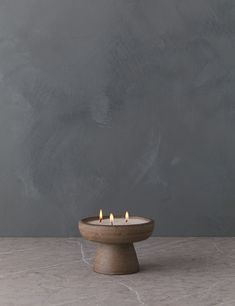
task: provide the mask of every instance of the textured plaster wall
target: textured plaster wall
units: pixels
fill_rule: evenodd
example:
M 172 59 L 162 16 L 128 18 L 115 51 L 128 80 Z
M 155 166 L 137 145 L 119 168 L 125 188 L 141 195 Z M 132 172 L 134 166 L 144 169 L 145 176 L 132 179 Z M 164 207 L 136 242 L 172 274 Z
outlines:
M 0 235 L 29 236 L 55 235 L 60 236 L 77 235 L 77 220 L 82 217 L 96 214 L 101 206 L 106 212 L 123 213 L 127 208 L 130 213 L 149 216 L 157 220 L 156 235 L 235 235 L 235 22 L 235 1 L 181 0 L 174 1 L 84 0 L 0 0 Z

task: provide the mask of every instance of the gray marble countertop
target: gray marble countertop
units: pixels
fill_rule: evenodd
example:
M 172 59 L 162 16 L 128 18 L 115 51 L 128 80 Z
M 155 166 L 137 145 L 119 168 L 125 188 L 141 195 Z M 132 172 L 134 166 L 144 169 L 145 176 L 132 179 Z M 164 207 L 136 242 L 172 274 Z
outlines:
M 121 276 L 109 276 L 93 273 L 92 268 L 92 262 L 94 257 L 95 245 L 78 238 L 0 238 L 0 306 L 63 306 L 85 306 L 89 305 L 126 306 L 151 305 L 194 306 L 235 306 L 235 238 L 151 238 L 146 241 L 135 244 L 142 271 L 136 274 Z

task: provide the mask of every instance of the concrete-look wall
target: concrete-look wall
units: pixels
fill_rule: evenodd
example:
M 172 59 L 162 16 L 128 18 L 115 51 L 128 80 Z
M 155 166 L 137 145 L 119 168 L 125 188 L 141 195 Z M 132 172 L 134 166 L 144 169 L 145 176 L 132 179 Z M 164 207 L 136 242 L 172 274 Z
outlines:
M 0 0 L 0 236 L 78 235 L 77 222 L 81 217 L 97 214 L 101 207 L 106 212 L 123 213 L 127 208 L 131 214 L 149 216 L 157 220 L 156 235 L 235 235 L 235 1 L 181 0 L 174 1 L 102 0 Z

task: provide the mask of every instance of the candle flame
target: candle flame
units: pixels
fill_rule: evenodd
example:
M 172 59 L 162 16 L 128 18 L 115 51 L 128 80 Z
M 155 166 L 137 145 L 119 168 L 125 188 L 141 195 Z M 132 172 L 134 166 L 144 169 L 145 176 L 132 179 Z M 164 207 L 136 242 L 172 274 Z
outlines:
M 125 216 L 126 223 L 127 223 L 129 219 L 129 215 L 128 211 L 126 211 Z
M 99 221 L 102 222 L 103 218 L 102 208 L 101 210 L 100 208 L 99 217 Z
M 110 222 L 112 226 L 114 221 L 114 216 L 111 212 L 110 215 Z

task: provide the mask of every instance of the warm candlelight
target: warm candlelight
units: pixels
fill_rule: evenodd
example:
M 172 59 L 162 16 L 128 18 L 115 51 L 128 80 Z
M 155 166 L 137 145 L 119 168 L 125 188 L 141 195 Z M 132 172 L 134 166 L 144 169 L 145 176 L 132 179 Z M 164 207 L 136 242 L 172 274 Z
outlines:
M 103 218 L 103 216 L 102 209 L 100 209 L 99 217 L 99 221 L 102 222 Z
M 110 215 L 110 222 L 112 226 L 114 221 L 114 216 L 111 212 Z
M 129 214 L 127 210 L 125 214 L 125 219 L 126 223 L 127 223 L 129 219 Z

